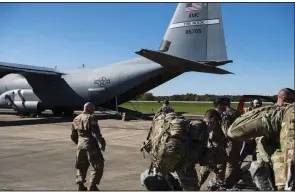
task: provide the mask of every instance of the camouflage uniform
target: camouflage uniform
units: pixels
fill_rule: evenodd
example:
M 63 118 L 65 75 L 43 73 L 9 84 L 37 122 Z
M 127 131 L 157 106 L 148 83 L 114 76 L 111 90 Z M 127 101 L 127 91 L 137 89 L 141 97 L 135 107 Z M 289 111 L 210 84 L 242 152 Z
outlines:
M 205 182 L 209 175 L 212 170 L 215 174 L 216 178 L 214 178 L 218 181 L 224 181 L 227 157 L 225 147 L 226 149 L 226 140 L 221 128 L 214 129 L 211 133 L 211 136 L 209 136 L 208 146 L 208 150 L 205 156 L 202 160 L 203 161 L 205 165 L 201 167 L 200 171 L 199 180 L 199 186 L 200 186 Z
M 164 112 L 165 113 L 169 113 L 174 112 L 174 109 L 170 107 L 166 104 L 162 104 L 164 105 L 159 109 L 157 110 L 156 114 Z
M 227 138 L 227 133 L 228 129 L 238 116 L 239 115 L 237 111 L 232 108 L 230 108 L 222 114 L 222 121 L 221 125 L 224 135 L 225 133 L 227 145 L 226 151 L 227 155 L 228 156 L 226 165 L 225 182 L 227 188 L 232 188 L 238 181 L 239 180 L 240 166 L 239 161 L 240 163 L 240 150 L 241 142 L 232 139 L 228 137 Z
M 176 160 L 179 159 L 177 164 L 174 163 L 175 159 L 166 159 L 165 161 L 164 170 L 162 163 L 162 167 L 157 167 L 158 171 L 164 175 L 168 175 L 170 171 L 171 172 L 175 172 L 179 179 L 182 189 L 186 191 L 195 191 L 200 189 L 198 184 L 198 180 L 197 173 L 195 168 L 195 164 L 199 163 L 201 158 L 206 150 L 206 146 L 208 141 L 208 135 L 207 128 L 206 124 L 202 121 L 193 121 L 189 123 L 188 127 L 189 129 L 189 138 L 184 146 L 188 146 L 178 152 L 179 158 L 177 156 Z M 157 124 L 153 121 L 149 135 L 148 134 L 148 139 L 156 137 L 154 136 L 159 134 L 156 132 L 160 130 L 151 129 Z M 171 150 L 174 150 L 179 147 L 179 143 L 175 140 L 171 140 L 164 144 L 167 145 L 171 145 Z M 147 147 L 147 152 L 151 155 L 153 160 L 153 154 L 150 147 Z M 156 146 L 160 143 L 156 142 Z M 158 146 L 157 149 L 162 148 Z M 157 119 L 158 124 L 159 119 Z M 187 134 L 184 135 L 187 137 Z M 156 141 L 152 141 L 152 143 Z M 173 167 L 170 166 L 173 165 Z
M 268 136 L 262 135 L 264 136 L 257 137 L 253 139 L 255 139 L 256 147 L 256 152 L 257 160 L 253 162 L 252 168 L 253 167 L 263 167 L 262 171 L 260 172 L 269 172 L 270 176 L 270 178 L 265 177 L 266 179 L 264 180 L 273 180 L 273 174 L 271 171 L 271 156 L 275 151 L 279 144 L 272 141 L 274 137 L 273 138 Z M 279 120 L 283 118 L 283 112 L 289 104 L 285 104 L 279 108 L 275 103 L 272 107 L 274 112 L 273 113 L 273 120 L 276 121 L 281 121 Z M 273 190 L 276 188 L 275 187 L 272 182 L 264 182 L 264 184 L 260 187 L 264 190 Z M 275 126 L 280 127 L 281 125 L 276 122 Z M 253 177 L 254 173 L 252 173 Z M 279 128 L 276 129 L 280 130 Z M 267 144 L 270 143 L 272 144 Z
M 76 184 L 86 183 L 86 179 L 87 171 L 90 164 L 92 168 L 91 179 L 91 185 L 97 185 L 99 184 L 103 174 L 104 164 L 104 158 L 98 143 L 99 142 L 104 149 L 105 145 L 105 141 L 101 134 L 97 121 L 93 114 L 88 114 L 83 112 L 73 120 L 71 138 L 74 143 L 77 144 L 77 150 L 76 161 L 75 166 L 77 171 L 76 176 Z
M 257 155 L 257 161 L 251 164 L 250 171 L 254 181 L 260 190 L 281 190 L 286 186 L 284 186 L 287 181 L 287 176 L 285 175 L 288 169 L 288 160 L 291 161 L 292 155 L 294 148 L 294 128 L 292 124 L 292 120 L 294 123 L 294 104 L 286 106 L 280 108 L 275 106 L 269 106 L 269 112 L 261 115 L 258 113 L 261 108 L 256 109 L 238 118 L 228 130 L 228 135 L 234 139 L 245 141 L 251 138 L 256 137 L 258 154 Z M 293 113 L 291 117 L 291 112 Z
M 183 164 L 176 169 L 176 172 L 178 176 L 182 186 L 183 190 L 188 191 L 196 191 L 200 190 L 200 186 L 198 181 L 198 177 L 195 166 L 198 163 L 200 163 L 201 159 L 205 153 L 207 148 L 208 138 L 209 136 L 207 131 L 206 131 L 201 134 L 196 134 L 193 132 L 202 129 L 201 125 L 202 126 L 206 126 L 204 122 L 202 121 L 194 120 L 196 121 L 191 121 L 190 126 L 191 124 L 191 135 L 198 135 L 198 138 L 192 138 L 191 143 L 189 143 L 188 157 Z

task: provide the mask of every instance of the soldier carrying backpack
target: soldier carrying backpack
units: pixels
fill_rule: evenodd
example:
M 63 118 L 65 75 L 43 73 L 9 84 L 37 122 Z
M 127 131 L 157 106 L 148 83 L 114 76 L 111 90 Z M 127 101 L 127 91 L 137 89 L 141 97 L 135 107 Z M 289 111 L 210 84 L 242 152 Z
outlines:
M 199 190 L 197 172 L 196 174 L 195 164 L 200 163 L 206 151 L 209 133 L 213 128 L 219 124 L 220 116 L 218 112 L 214 110 L 208 110 L 203 120 L 190 121 L 186 120 L 183 116 L 179 116 L 175 113 L 160 113 L 155 116 L 149 133 L 147 143 L 141 148 L 149 153 L 151 161 L 150 172 L 154 168 L 166 178 L 171 173 L 176 173 L 178 177 L 183 190 Z M 170 183 L 170 189 L 174 190 L 174 184 Z M 152 188 L 147 186 L 146 186 L 148 188 Z
M 250 171 L 253 179 L 255 183 L 260 190 L 281 190 L 294 191 L 295 188 L 294 183 L 295 176 L 294 149 L 294 108 L 295 94 L 289 91 L 290 94 L 285 95 L 292 104 L 286 102 L 284 107 L 268 106 L 252 110 L 252 111 L 239 117 L 231 126 L 228 131 L 228 136 L 241 141 L 245 141 L 251 138 L 257 138 L 257 149 L 259 153 L 257 157 L 258 161 L 251 164 Z M 283 97 L 280 93 L 278 97 Z

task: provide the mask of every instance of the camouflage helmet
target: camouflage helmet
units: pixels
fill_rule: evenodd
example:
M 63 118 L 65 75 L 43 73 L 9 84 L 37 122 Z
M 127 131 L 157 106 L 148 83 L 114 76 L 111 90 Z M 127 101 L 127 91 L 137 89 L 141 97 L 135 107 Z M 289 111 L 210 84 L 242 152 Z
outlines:
M 215 99 L 213 103 L 214 107 L 216 107 L 221 104 L 224 105 L 230 105 L 231 103 L 230 104 L 230 99 L 227 97 L 219 97 Z
M 166 105 L 169 105 L 169 100 L 168 99 L 164 99 L 163 103 Z

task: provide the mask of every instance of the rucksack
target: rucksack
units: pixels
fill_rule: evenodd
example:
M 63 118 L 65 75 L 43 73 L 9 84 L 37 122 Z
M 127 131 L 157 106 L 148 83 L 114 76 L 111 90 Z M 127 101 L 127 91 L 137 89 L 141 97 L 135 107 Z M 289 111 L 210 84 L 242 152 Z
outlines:
M 281 189 L 284 188 L 284 190 L 294 190 L 295 169 L 294 154 L 294 118 L 294 103 L 293 103 L 286 107 L 281 125 L 280 136 L 278 143 L 279 141 L 279 147 L 271 157 L 271 158 L 274 174 L 275 185 Z
M 265 126 L 269 127 L 271 131 L 266 131 L 264 137 L 258 138 L 260 142 L 257 142 L 257 147 L 263 147 L 259 151 L 260 156 L 263 157 L 263 161 L 268 162 L 271 164 L 274 176 L 274 183 L 277 187 L 281 189 L 285 187 L 286 190 L 294 188 L 294 183 L 292 182 L 294 179 L 294 159 L 293 155 L 294 151 L 294 103 L 293 103 L 286 106 L 279 108 L 275 106 L 267 106 L 255 109 L 243 115 L 234 122 L 232 126 L 236 128 L 243 126 L 243 130 L 251 129 L 252 130 L 259 129 L 259 127 Z M 253 137 L 257 137 L 254 134 Z
M 276 106 L 274 105 L 268 105 L 270 106 L 266 106 L 254 109 L 244 114 L 243 114 L 233 122 L 229 129 L 233 132 L 236 130 L 241 130 L 241 126 L 243 131 L 244 130 L 254 130 L 266 125 L 266 126 L 271 127 L 280 127 L 281 125 L 281 121 L 277 118 L 272 118 L 276 116 L 280 117 L 281 115 L 282 117 L 282 110 Z M 266 133 L 266 135 L 265 136 L 270 139 L 273 133 Z M 231 128 L 235 127 L 234 128 L 234 129 Z M 255 137 L 255 135 L 252 136 Z
M 166 177 L 159 172 L 158 173 L 156 169 L 151 169 L 153 170 L 146 170 L 140 175 L 141 185 L 146 187 L 147 190 L 152 191 L 170 191 L 172 190 L 181 191 L 183 190 L 179 181 L 179 179 L 176 173 L 168 173 L 166 176 Z
M 179 165 L 189 158 L 194 158 L 195 153 L 192 150 L 191 143 L 199 139 L 199 137 L 205 128 L 198 130 L 192 126 L 190 121 L 185 119 L 184 117 L 175 113 L 171 113 L 165 114 L 166 113 L 161 113 L 154 118 L 149 135 L 149 144 L 148 146 L 149 152 L 153 166 L 155 167 L 163 173 L 174 172 Z M 195 146 L 197 151 L 196 144 Z

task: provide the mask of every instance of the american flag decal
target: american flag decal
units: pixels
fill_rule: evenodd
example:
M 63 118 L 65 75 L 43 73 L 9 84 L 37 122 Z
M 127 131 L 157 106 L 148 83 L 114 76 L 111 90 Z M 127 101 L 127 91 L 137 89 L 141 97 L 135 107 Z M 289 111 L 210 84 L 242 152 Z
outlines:
M 201 9 L 206 6 L 206 3 L 186 3 L 186 11 L 189 12 L 193 11 L 197 11 Z

